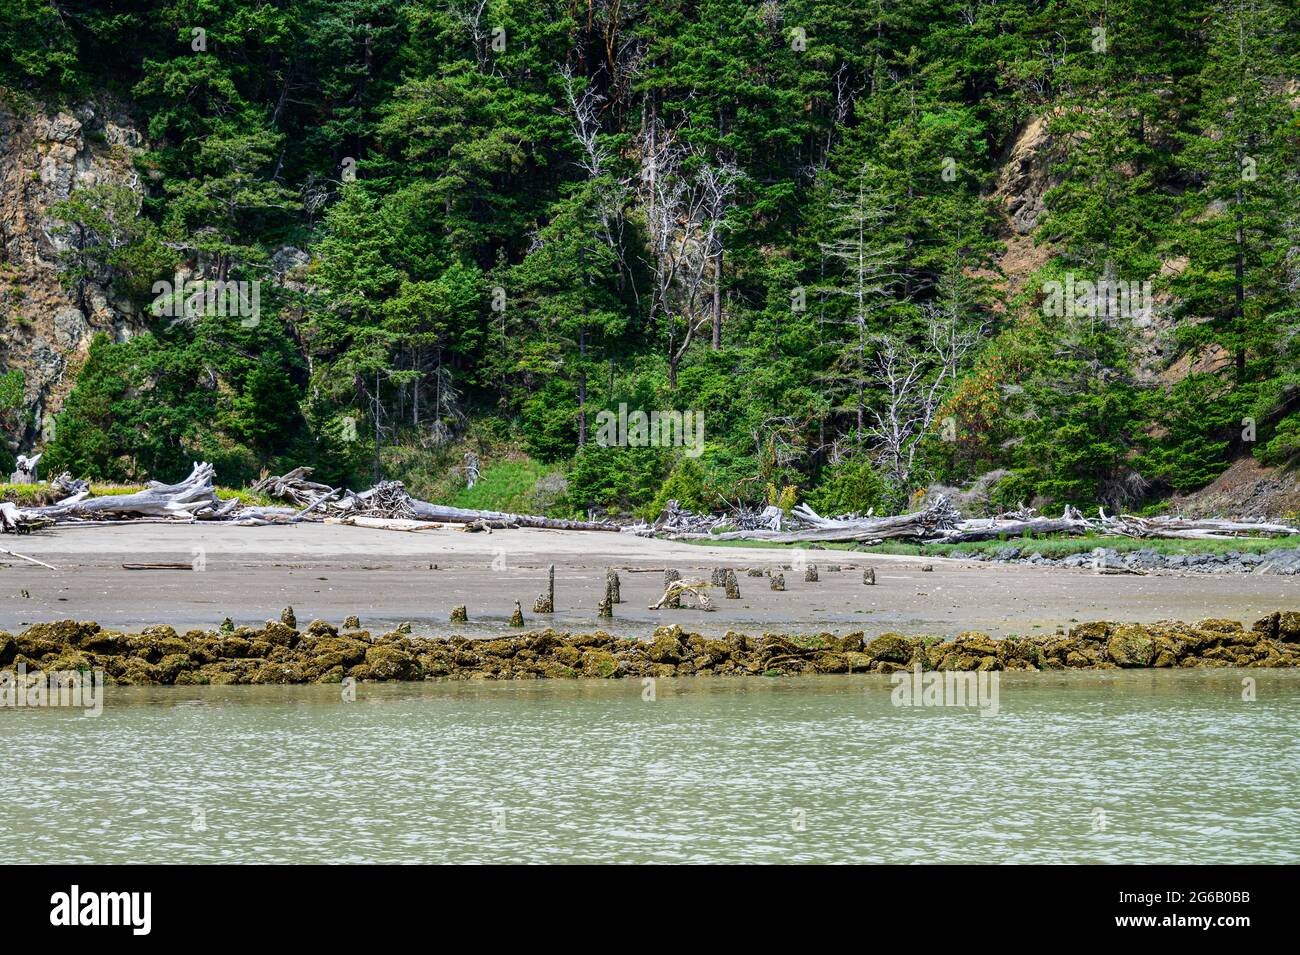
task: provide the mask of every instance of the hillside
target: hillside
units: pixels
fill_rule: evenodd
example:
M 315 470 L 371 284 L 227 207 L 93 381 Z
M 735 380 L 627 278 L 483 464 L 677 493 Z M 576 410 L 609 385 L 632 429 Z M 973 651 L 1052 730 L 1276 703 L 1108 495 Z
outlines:
M 554 513 L 653 512 L 671 497 L 692 509 L 806 500 L 821 511 L 896 511 L 933 487 L 975 487 L 971 507 L 1290 508 L 1280 469 L 1300 448 L 1296 400 L 1300 258 L 1300 10 L 1279 0 L 948 2 L 570 2 L 373 0 L 0 2 L 0 408 L 9 452 L 43 451 L 43 467 L 113 482 L 176 478 L 206 458 L 228 484 L 310 463 L 328 483 L 366 484 L 377 472 L 444 500 L 463 496 L 476 458 L 488 489 Z

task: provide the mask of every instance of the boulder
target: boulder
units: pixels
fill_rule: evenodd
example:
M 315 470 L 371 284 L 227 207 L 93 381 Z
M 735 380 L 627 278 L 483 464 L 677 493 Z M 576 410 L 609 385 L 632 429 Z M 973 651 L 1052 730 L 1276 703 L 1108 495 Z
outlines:
M 875 660 L 893 662 L 903 664 L 910 662 L 916 650 L 915 644 L 907 638 L 895 633 L 887 633 L 876 637 L 865 645 L 863 652 Z
M 1106 657 L 1117 666 L 1128 668 L 1149 666 L 1155 655 L 1156 646 L 1155 641 L 1147 630 L 1141 626 L 1124 624 L 1114 628 L 1106 644 Z

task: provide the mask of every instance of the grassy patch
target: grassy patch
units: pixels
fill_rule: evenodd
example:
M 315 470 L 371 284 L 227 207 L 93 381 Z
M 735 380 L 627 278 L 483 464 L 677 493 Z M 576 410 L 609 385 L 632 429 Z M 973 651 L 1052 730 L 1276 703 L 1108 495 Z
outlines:
M 17 485 L 13 484 L 0 484 L 0 501 L 10 502 L 26 507 L 48 506 L 64 496 L 54 492 L 48 484 Z M 277 503 L 264 495 L 247 489 L 216 487 L 216 492 L 219 499 L 239 498 L 245 505 L 258 506 L 273 505 Z M 105 483 L 91 483 L 91 497 L 121 496 L 136 493 L 145 489 L 144 485 Z
M 453 506 L 464 508 L 529 513 L 535 509 L 533 490 L 540 479 L 558 468 L 527 458 L 500 461 L 485 468 L 473 488 L 462 487 L 449 503 Z
M 1008 547 L 1018 547 L 1024 557 L 1037 552 L 1054 559 L 1080 553 L 1087 553 L 1099 547 L 1121 552 L 1149 550 L 1165 555 L 1238 552 L 1243 553 L 1263 553 L 1278 549 L 1300 547 L 1300 536 L 1277 538 L 1244 538 L 1224 541 L 1186 540 L 1138 540 L 1130 538 L 1101 535 L 1090 535 L 1081 537 L 1011 538 L 1000 540 L 955 544 L 915 544 L 899 542 L 888 542 L 860 549 L 854 543 L 829 543 L 816 545 L 816 549 L 926 557 L 970 557 L 980 553 L 991 554 Z M 765 541 L 717 541 L 693 540 L 688 543 L 722 547 L 732 546 L 794 549 L 800 547 L 808 549 L 809 545 L 784 544 Z
M 224 487 L 216 487 L 215 491 L 219 499 L 226 500 L 237 497 L 245 506 L 289 506 L 283 501 L 276 501 L 262 493 L 242 488 L 237 489 Z
M 6 484 L 0 484 L 0 501 L 8 502 L 23 506 L 42 506 L 52 503 L 56 497 L 47 485 L 35 484 Z

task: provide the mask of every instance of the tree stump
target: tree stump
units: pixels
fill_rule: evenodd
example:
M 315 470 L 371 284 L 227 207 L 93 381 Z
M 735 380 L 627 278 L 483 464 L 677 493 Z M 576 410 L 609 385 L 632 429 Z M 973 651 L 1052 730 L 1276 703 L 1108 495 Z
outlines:
M 37 482 L 37 465 L 42 455 L 38 454 L 29 458 L 25 455 L 19 454 L 16 460 L 16 470 L 12 473 L 9 484 L 33 484 Z
M 712 569 L 710 582 L 712 586 L 719 587 L 725 586 L 726 575 L 729 570 L 726 568 L 721 567 Z
M 534 606 L 534 613 L 541 613 L 550 614 L 554 612 L 554 563 L 548 566 L 548 584 L 547 591 L 539 595 L 536 600 Z
M 467 609 L 465 605 L 461 605 L 452 609 L 450 616 L 450 622 L 455 623 L 466 623 L 468 620 L 467 613 Z
M 293 629 L 297 629 L 297 622 L 295 612 L 292 606 L 287 606 L 281 611 L 280 619 L 283 624 Z
M 520 627 L 525 626 L 520 603 L 517 599 L 514 604 L 514 609 L 510 621 L 510 626 L 515 627 Z
M 771 577 L 770 584 L 770 589 L 774 591 L 784 591 L 785 587 L 784 576 L 780 572 Z
M 680 592 L 670 586 L 675 582 L 681 580 L 681 575 L 679 571 L 670 568 L 665 570 L 664 579 L 665 596 L 661 603 L 664 607 L 671 609 L 680 609 Z
M 741 595 L 736 574 L 730 567 L 726 572 L 723 586 L 726 599 L 740 599 Z
M 607 570 L 606 577 L 606 583 L 607 593 L 610 597 L 613 604 L 622 603 L 621 594 L 621 582 L 618 573 L 611 568 Z
M 747 577 L 764 577 L 764 571 L 762 568 L 752 567 L 747 570 Z
M 818 569 L 816 564 L 810 564 L 805 568 L 804 578 L 805 582 L 818 582 L 819 578 Z
M 866 585 L 874 585 L 876 582 L 876 577 L 874 568 L 869 567 L 864 569 L 863 574 L 863 583 Z

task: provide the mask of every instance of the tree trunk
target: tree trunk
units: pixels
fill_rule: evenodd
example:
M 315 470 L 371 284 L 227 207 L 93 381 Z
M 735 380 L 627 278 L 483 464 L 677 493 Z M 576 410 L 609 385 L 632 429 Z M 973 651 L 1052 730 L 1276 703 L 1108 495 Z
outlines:
M 579 367 L 578 398 L 579 402 L 578 419 L 579 432 L 578 437 L 578 448 L 585 447 L 587 442 L 588 424 L 586 407 L 587 399 L 587 370 L 586 365 L 587 343 L 587 333 L 585 327 L 579 331 Z
M 721 291 L 724 251 L 721 241 L 715 255 L 715 270 L 712 300 L 712 351 L 721 349 L 722 333 L 722 318 Z

